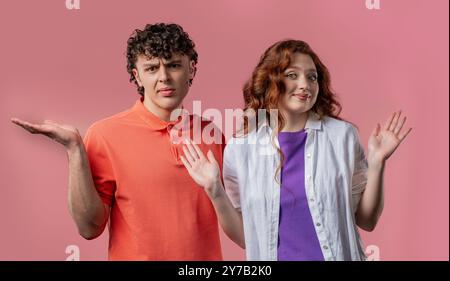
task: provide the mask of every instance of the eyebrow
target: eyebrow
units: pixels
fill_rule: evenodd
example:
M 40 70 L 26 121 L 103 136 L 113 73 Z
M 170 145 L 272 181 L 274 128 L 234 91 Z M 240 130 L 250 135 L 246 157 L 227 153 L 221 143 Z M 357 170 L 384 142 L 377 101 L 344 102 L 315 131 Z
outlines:
M 170 60 L 172 61 L 167 61 L 167 62 L 163 64 L 165 65 L 176 64 L 176 63 L 180 64 L 183 62 L 180 60 Z M 146 67 L 155 66 L 159 66 L 160 64 L 159 60 L 157 63 L 144 63 L 143 66 Z
M 317 74 L 317 70 L 312 68 L 308 69 L 307 68 L 306 72 L 316 72 Z M 288 69 L 293 69 L 291 68 L 302 70 L 302 68 L 296 66 L 292 66 L 287 68 Z

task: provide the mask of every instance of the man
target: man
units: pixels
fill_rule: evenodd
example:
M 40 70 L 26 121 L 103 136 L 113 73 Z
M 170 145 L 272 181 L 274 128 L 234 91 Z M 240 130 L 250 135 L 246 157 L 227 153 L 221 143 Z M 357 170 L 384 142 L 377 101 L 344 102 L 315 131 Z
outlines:
M 174 141 L 173 127 L 180 125 L 183 115 L 173 113 L 180 109 L 195 76 L 198 57 L 194 43 L 178 24 L 160 24 L 146 25 L 145 30 L 136 30 L 128 40 L 127 53 L 127 69 L 130 75 L 130 82 L 136 83 L 141 98 L 128 110 L 94 123 L 87 131 L 84 142 L 76 128 L 51 121 L 38 125 L 13 118 L 12 122 L 33 133 L 43 134 L 64 145 L 68 153 L 69 165 L 69 209 L 81 236 L 87 239 L 93 239 L 99 236 L 109 221 L 109 260 L 222 260 L 217 220 L 213 205 L 204 190 L 191 179 L 180 159 L 183 144 Z M 216 143 L 210 145 L 200 144 L 205 153 L 210 150 L 221 164 L 224 144 Z M 195 118 L 191 116 L 185 120 L 191 129 Z M 201 129 L 209 123 L 201 121 Z

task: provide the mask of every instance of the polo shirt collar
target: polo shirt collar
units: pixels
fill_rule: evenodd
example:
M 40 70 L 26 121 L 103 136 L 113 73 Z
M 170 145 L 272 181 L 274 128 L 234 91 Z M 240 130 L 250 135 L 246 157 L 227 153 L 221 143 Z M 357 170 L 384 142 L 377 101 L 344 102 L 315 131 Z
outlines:
M 161 119 L 146 108 L 143 103 L 143 98 L 138 99 L 135 104 L 132 108 L 132 111 L 136 113 L 151 129 L 156 130 L 164 130 L 168 128 L 170 128 L 169 129 L 182 120 L 182 116 L 180 115 L 177 120 L 171 121 L 166 121 Z M 183 111 L 183 114 L 185 114 L 185 111 Z

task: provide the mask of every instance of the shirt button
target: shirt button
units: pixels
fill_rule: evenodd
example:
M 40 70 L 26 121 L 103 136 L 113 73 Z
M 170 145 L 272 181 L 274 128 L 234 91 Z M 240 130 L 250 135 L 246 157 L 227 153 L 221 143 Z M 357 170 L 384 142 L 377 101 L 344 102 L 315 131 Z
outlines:
M 312 199 L 311 197 L 310 202 L 314 202 L 315 201 L 313 197 Z
M 322 225 L 319 223 L 317 223 L 316 226 L 319 227 Z
M 311 158 L 311 154 L 308 153 L 307 156 L 307 158 Z
M 324 251 L 325 250 L 328 250 L 328 246 L 324 245 L 326 246 L 323 246 Z

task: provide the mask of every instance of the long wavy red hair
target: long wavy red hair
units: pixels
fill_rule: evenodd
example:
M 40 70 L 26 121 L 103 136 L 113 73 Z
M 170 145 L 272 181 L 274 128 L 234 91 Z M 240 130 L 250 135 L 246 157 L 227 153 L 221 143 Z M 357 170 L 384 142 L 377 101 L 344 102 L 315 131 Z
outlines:
M 321 118 L 327 116 L 342 120 L 339 116 L 342 108 L 340 104 L 337 100 L 336 94 L 332 91 L 330 74 L 327 68 L 322 62 L 318 56 L 306 42 L 298 40 L 284 40 L 276 43 L 269 47 L 261 57 L 249 80 L 245 84 L 243 88 L 243 93 L 245 104 L 244 112 L 252 111 L 257 112 L 261 109 L 266 109 L 266 118 L 270 119 L 269 111 L 277 109 L 280 98 L 286 91 L 286 87 L 283 81 L 285 70 L 290 66 L 294 53 L 302 53 L 310 56 L 315 64 L 318 76 L 319 93 L 315 104 L 310 110 L 314 112 Z M 277 114 L 277 125 L 273 139 L 283 128 L 286 122 L 281 114 Z M 249 122 L 248 117 L 244 115 L 243 131 L 245 135 L 249 133 Z M 284 161 L 284 156 L 280 149 L 276 147 L 281 156 L 281 163 Z M 277 175 L 281 168 L 281 164 L 277 169 Z

